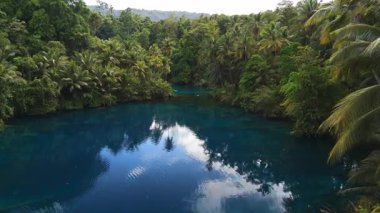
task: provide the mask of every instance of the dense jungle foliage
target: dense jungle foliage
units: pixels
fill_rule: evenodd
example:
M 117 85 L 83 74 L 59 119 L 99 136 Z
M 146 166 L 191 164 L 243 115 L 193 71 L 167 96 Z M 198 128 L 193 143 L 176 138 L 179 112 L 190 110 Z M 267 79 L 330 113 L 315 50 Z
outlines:
M 135 27 L 128 22 L 129 14 L 125 13 L 119 20 L 115 20 L 111 17 L 103 17 L 99 14 L 91 12 L 82 1 L 68 0 L 15 1 L 10 0 L 0 2 L 0 95 L 0 123 L 15 115 L 28 115 L 43 114 L 60 110 L 80 109 L 86 107 L 94 107 L 107 106 L 120 102 L 140 100 L 148 100 L 168 97 L 171 92 L 170 85 L 163 79 L 170 71 L 170 61 L 156 45 L 151 45 L 143 32 L 138 38 L 129 38 L 130 30 Z M 141 24 L 148 26 L 153 23 L 149 20 L 141 20 Z
M 338 0 L 322 3 L 318 0 L 302 0 L 296 5 L 286 0 L 282 1 L 276 10 L 257 14 L 236 16 L 213 15 L 193 20 L 182 18 L 171 18 L 158 22 L 136 15 L 129 8 L 116 17 L 112 15 L 112 9 L 106 16 L 91 10 L 80 0 L 1 0 L 0 8 L 0 124 L 15 115 L 31 115 L 91 107 L 109 106 L 121 102 L 167 98 L 171 93 L 170 83 L 209 87 L 213 89 L 213 96 L 221 101 L 273 118 L 289 118 L 295 121 L 294 134 L 305 136 L 313 136 L 329 132 L 337 137 L 338 141 L 331 152 L 329 162 L 337 162 L 355 149 L 362 148 L 367 157 L 353 169 L 346 188 L 341 193 L 365 194 L 355 210 L 359 212 L 378 211 L 380 172 L 379 128 L 380 120 L 380 0 Z M 103 3 L 103 11 L 109 7 Z

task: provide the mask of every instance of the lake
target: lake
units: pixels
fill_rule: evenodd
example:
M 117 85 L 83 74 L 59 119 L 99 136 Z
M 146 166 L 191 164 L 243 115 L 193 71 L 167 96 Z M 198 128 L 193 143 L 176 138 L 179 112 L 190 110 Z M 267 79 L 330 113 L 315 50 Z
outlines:
M 0 135 L 0 211 L 19 212 L 210 212 L 317 212 L 322 208 L 334 208 L 340 198 L 335 194 L 343 185 L 347 173 L 344 165 L 330 166 L 325 162 L 333 142 L 326 139 L 295 138 L 290 133 L 292 124 L 288 122 L 268 120 L 257 115 L 235 108 L 213 102 L 204 90 L 180 88 L 177 92 L 178 96 L 166 102 L 144 103 L 131 103 L 105 109 L 95 109 L 63 113 L 40 117 L 21 118 L 10 121 L 9 125 Z

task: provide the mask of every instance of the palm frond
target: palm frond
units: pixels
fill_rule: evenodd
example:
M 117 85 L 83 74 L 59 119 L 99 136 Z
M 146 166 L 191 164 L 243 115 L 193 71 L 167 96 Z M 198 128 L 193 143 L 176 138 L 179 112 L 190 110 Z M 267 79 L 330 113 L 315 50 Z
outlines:
M 339 160 L 349 151 L 356 146 L 361 143 L 369 142 L 371 138 L 376 137 L 372 134 L 376 134 L 379 127 L 380 115 L 380 104 L 378 107 L 370 111 L 359 118 L 352 123 L 343 133 L 331 151 L 329 155 L 329 162 L 335 162 Z
M 340 66 L 336 66 L 337 70 L 333 70 L 335 71 L 331 74 L 334 74 L 336 79 L 342 78 L 343 79 L 352 79 L 360 77 L 366 77 L 366 79 L 374 79 L 373 73 L 372 75 L 371 70 L 379 68 L 380 64 L 380 57 L 376 59 L 375 58 L 367 57 L 362 54 L 361 55 L 357 55 L 357 57 L 348 58 L 343 62 L 338 65 Z M 367 86 L 369 84 L 362 84 L 363 86 Z M 355 55 L 357 54 L 352 54 Z
M 365 49 L 364 54 L 365 55 L 369 57 L 373 57 L 380 56 L 380 37 L 378 38 L 368 45 L 369 46 Z
M 304 26 L 307 27 L 309 27 L 320 23 L 332 12 L 333 8 L 332 4 L 317 10 L 307 21 Z
M 333 112 L 325 122 L 323 122 L 320 128 L 322 131 L 335 130 L 334 133 L 339 136 L 342 131 L 354 121 L 366 113 L 367 113 L 380 105 L 380 85 L 376 85 L 361 89 L 350 94 L 341 100 L 335 107 Z
M 339 191 L 339 194 L 343 194 L 341 195 L 348 194 L 355 194 L 360 193 L 371 194 L 375 193 L 379 191 L 380 187 L 379 187 L 375 185 L 374 186 L 370 186 L 354 187 L 350 188 Z
M 359 143 L 367 140 L 378 127 L 377 125 L 380 120 L 380 85 L 377 85 L 359 90 L 350 94 L 338 103 L 334 111 L 327 120 L 320 125 L 320 130 L 325 131 L 330 131 L 339 137 L 338 141 L 330 153 L 329 160 L 330 162 L 334 162 L 338 160 L 351 149 Z
M 361 162 L 359 167 L 351 171 L 349 176 L 348 182 L 350 186 L 354 186 L 360 184 L 373 185 L 377 183 L 378 179 L 380 176 L 380 152 L 378 149 L 377 151 L 373 151 L 370 155 Z
M 342 194 L 352 193 L 356 193 L 375 195 L 379 195 L 380 187 L 379 188 L 380 172 L 380 149 L 372 152 L 369 156 L 362 161 L 359 166 L 351 171 L 349 175 L 348 184 L 348 188 L 339 192 Z
M 357 41 L 349 43 L 347 46 L 338 50 L 330 57 L 329 62 L 335 64 L 341 64 L 348 60 L 357 58 L 368 46 L 370 43 L 371 42 L 363 41 Z
M 355 40 L 361 40 L 372 41 L 380 37 L 380 28 L 373 26 L 365 24 L 349 24 L 339 29 L 334 31 L 331 33 L 331 37 L 336 38 L 337 42 L 343 39 L 348 40 L 346 39 Z
M 331 34 L 330 36 L 331 31 L 335 29 L 343 23 L 346 19 L 346 13 L 343 13 L 343 14 L 336 16 L 336 18 L 328 23 L 326 25 L 322 30 L 320 39 L 320 43 L 324 45 L 329 43 L 331 40 Z

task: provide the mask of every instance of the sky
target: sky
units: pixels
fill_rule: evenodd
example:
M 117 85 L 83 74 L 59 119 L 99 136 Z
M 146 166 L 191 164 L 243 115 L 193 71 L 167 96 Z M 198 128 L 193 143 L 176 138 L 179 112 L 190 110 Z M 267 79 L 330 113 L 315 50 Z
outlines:
M 281 0 L 101 0 L 113 6 L 116 10 L 121 10 L 125 9 L 129 7 L 139 9 L 157 10 L 170 11 L 183 11 L 216 14 L 236 15 L 245 14 L 256 13 L 267 10 L 271 9 L 275 9 L 277 5 Z M 98 1 L 94 0 L 84 0 L 87 5 L 96 5 Z M 297 2 L 297 0 L 293 0 L 291 1 Z

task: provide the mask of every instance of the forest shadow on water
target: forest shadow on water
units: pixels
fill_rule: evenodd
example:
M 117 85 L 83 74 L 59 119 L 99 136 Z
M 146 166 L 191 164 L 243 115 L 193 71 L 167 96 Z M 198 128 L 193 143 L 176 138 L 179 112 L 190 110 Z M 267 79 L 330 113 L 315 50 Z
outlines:
M 291 124 L 283 121 L 271 121 L 235 108 L 221 105 L 212 101 L 205 91 L 177 88 L 178 96 L 166 102 L 150 103 L 133 103 L 110 108 L 79 111 L 44 117 L 15 119 L 0 135 L 0 190 L 0 210 L 10 212 L 46 211 L 53 212 L 175 212 L 318 212 L 321 208 L 340 209 L 339 203 L 345 199 L 335 194 L 343 186 L 347 173 L 351 166 L 347 161 L 339 165 L 330 166 L 325 162 L 332 143 L 323 139 L 297 139 L 290 135 Z

